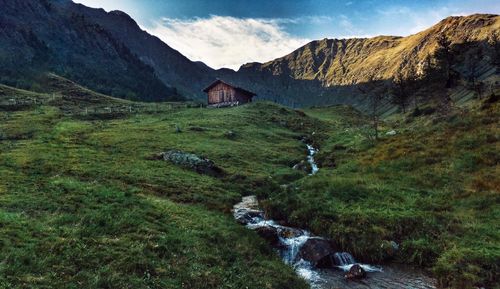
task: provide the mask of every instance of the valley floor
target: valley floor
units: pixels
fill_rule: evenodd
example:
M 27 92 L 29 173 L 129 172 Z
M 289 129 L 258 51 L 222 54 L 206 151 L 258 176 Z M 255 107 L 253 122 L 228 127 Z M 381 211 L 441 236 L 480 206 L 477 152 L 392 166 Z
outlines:
M 176 108 L 157 113 L 125 113 L 105 115 L 70 115 L 64 112 L 56 99 L 42 105 L 20 106 L 1 106 L 0 118 L 0 288 L 307 288 L 305 281 L 298 278 L 290 267 L 284 265 L 264 240 L 234 221 L 228 211 L 243 195 L 258 194 L 271 217 L 337 240 L 339 248 L 351 252 L 360 260 L 381 261 L 386 259 L 383 243 L 394 240 L 402 246 L 395 260 L 421 265 L 431 270 L 444 286 L 463 288 L 477 284 L 495 285 L 498 281 L 499 247 L 499 196 L 498 103 L 485 108 L 473 107 L 442 120 L 424 116 L 388 120 L 383 131 L 396 129 L 396 136 L 385 136 L 376 144 L 367 143 L 363 130 L 367 120 L 347 106 L 295 111 L 269 103 L 259 103 L 228 109 Z M 157 153 L 174 149 L 208 157 L 226 173 L 219 177 L 203 175 L 154 158 Z M 317 157 L 321 169 L 318 174 L 305 178 L 307 173 L 291 169 L 306 155 L 306 148 L 300 139 L 307 134 L 321 150 Z M 26 92 L 10 91 L 0 97 L 9 98 Z M 47 97 L 34 94 L 29 97 Z

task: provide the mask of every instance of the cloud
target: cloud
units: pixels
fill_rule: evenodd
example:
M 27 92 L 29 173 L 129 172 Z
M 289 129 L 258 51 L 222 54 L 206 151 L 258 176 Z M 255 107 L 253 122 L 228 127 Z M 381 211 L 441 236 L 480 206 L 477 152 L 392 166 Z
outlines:
M 181 19 L 164 18 L 152 27 L 146 29 L 150 33 L 157 36 L 170 46 L 179 51 L 192 60 L 201 61 L 214 68 L 227 68 L 238 69 L 242 64 L 250 62 L 265 62 L 285 55 L 305 44 L 311 40 L 290 35 L 284 30 L 283 23 L 302 23 L 299 21 L 327 21 L 328 19 L 321 18 L 299 19 L 291 19 L 281 18 L 271 19 L 239 18 L 224 16 L 211 16 L 207 18 Z
M 417 33 L 434 25 L 441 20 L 451 15 L 462 14 L 454 12 L 446 6 L 432 9 L 414 10 L 408 7 L 401 6 L 399 7 L 392 7 L 376 11 L 382 16 L 391 19 L 393 23 L 397 22 L 401 24 L 390 27 L 391 26 L 386 27 L 390 29 L 394 32 L 393 34 L 404 36 L 411 34 Z
M 500 10 L 500 2 L 492 3 L 488 0 L 478 0 L 461 3 L 457 1 L 450 4 L 433 7 L 426 7 L 418 9 L 412 8 L 405 6 L 392 6 L 377 9 L 377 13 L 381 19 L 389 19 L 384 28 L 384 33 L 404 36 L 417 33 L 430 27 L 449 16 L 462 16 L 477 13 L 498 13 Z
M 263 21 L 267 21 L 272 23 L 281 24 L 324 24 L 333 22 L 336 18 L 329 16 L 300 16 L 302 17 L 290 18 L 281 18 L 265 19 L 267 20 L 262 19 Z
M 358 35 L 362 34 L 362 33 L 361 29 L 358 29 L 346 15 L 340 15 L 339 22 L 338 20 L 338 25 L 345 31 L 349 34 L 354 35 Z

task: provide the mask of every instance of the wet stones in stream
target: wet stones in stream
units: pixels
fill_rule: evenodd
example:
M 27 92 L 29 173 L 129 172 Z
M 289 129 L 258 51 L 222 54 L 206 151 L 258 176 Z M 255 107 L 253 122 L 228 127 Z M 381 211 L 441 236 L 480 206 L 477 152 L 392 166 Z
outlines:
M 331 256 L 336 252 L 331 244 L 331 242 L 326 239 L 319 237 L 311 237 L 303 244 L 300 250 L 298 257 L 309 262 L 316 267 L 332 267 Z
M 248 228 L 253 230 L 275 248 L 282 258 L 283 262 L 293 267 L 297 274 L 309 282 L 312 288 L 317 289 L 345 288 L 352 289 L 370 288 L 377 289 L 397 288 L 426 289 L 435 289 L 434 281 L 418 271 L 410 270 L 402 270 L 396 267 L 387 265 L 384 269 L 371 265 L 358 263 L 349 252 L 338 252 L 331 240 L 311 235 L 308 231 L 281 225 L 274 221 L 265 218 L 265 214 L 260 208 L 256 196 L 247 196 L 239 203 L 234 206 L 233 213 L 236 220 Z M 393 241 L 387 241 L 383 246 L 388 249 L 387 255 L 393 255 L 398 249 L 398 244 Z
M 358 264 L 354 264 L 345 275 L 345 278 L 351 280 L 358 279 L 362 279 L 366 277 L 366 271 Z

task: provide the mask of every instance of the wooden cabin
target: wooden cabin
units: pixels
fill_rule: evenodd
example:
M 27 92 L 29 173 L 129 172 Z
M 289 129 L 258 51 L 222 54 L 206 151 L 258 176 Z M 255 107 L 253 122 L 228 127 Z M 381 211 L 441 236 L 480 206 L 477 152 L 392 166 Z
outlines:
M 242 104 L 251 102 L 253 97 L 257 95 L 256 94 L 241 88 L 237 87 L 218 79 L 203 90 L 208 96 L 208 107 L 219 107 L 236 106 Z

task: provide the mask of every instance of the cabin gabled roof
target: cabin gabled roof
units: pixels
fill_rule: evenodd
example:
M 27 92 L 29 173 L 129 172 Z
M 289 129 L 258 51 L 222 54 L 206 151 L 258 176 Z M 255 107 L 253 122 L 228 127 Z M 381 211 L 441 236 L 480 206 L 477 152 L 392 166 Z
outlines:
M 214 81 L 214 82 L 204 89 L 202 91 L 208 93 L 209 90 L 218 84 L 221 83 L 225 84 L 232 87 L 237 90 L 249 95 L 254 96 L 256 96 L 256 94 L 247 90 L 244 89 L 231 84 L 219 79 L 218 79 Z

